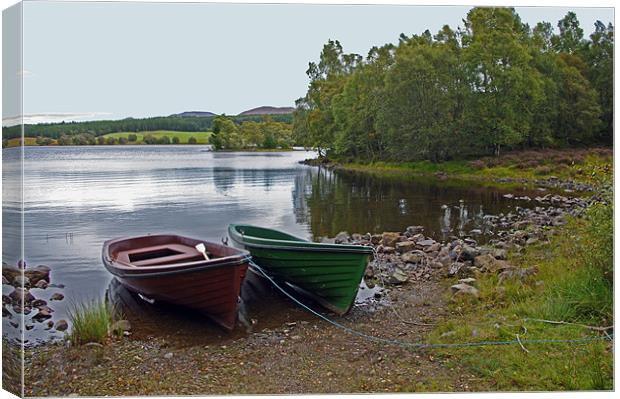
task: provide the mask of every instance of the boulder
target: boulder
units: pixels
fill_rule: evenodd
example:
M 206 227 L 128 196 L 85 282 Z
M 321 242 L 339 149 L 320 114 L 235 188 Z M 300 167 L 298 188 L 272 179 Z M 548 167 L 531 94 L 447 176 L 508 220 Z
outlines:
M 44 289 L 46 289 L 48 286 L 48 282 L 44 280 L 40 280 L 35 284 L 35 288 Z
M 396 250 L 401 253 L 403 253 L 411 251 L 416 248 L 416 243 L 411 241 L 404 241 L 400 242 L 396 242 Z
M 473 261 L 476 257 L 480 255 L 480 251 L 476 248 L 472 247 L 468 245 L 463 245 L 462 250 L 461 248 L 460 259 L 462 260 L 469 261 Z
M 385 246 L 394 247 L 396 246 L 396 243 L 400 241 L 400 233 L 396 232 L 384 232 L 382 235 L 382 239 L 381 243 Z
M 474 259 L 474 265 L 479 268 L 483 272 L 497 272 L 508 269 L 513 267 L 505 261 L 497 259 L 491 255 L 487 254 L 478 256 Z
M 388 281 L 388 283 L 395 285 L 397 285 L 402 284 L 408 281 L 408 276 L 403 270 L 399 268 L 395 268 L 395 269 L 390 275 Z
M 13 282 L 15 278 L 19 275 L 21 275 L 21 271 L 17 268 L 10 266 L 6 264 L 3 264 L 2 271 L 2 275 L 9 283 Z
M 55 324 L 55 329 L 58 331 L 64 331 L 68 329 L 68 324 L 66 320 L 62 319 L 60 320 L 58 320 Z
M 420 263 L 425 257 L 424 252 L 415 251 L 413 252 L 408 252 L 401 255 L 401 259 L 406 263 Z
M 420 247 L 427 247 L 431 246 L 436 243 L 436 241 L 432 239 L 425 239 L 423 240 L 417 241 L 417 245 Z
M 32 301 L 31 305 L 34 307 L 38 308 L 47 305 L 47 302 L 45 300 L 41 299 L 36 299 Z
M 50 297 L 50 301 L 54 301 L 55 300 L 59 301 L 63 299 L 64 299 L 64 295 L 61 293 L 55 293 Z
M 45 309 L 40 309 L 31 319 L 38 322 L 42 322 L 52 317 L 51 311 L 50 310 L 44 308 Z
M 340 244 L 344 243 L 349 242 L 350 237 L 349 233 L 345 231 L 342 231 L 338 233 L 334 239 L 336 244 Z
M 129 321 L 127 320 L 118 320 L 112 324 L 111 329 L 113 332 L 122 334 L 123 333 L 131 330 L 131 325 Z
M 21 305 L 22 301 L 26 304 L 30 304 L 35 298 L 29 291 L 28 289 L 20 287 L 16 287 L 14 291 L 9 294 L 9 298 L 11 299 L 13 303 Z
M 29 278 L 31 284 L 36 285 L 40 280 L 44 280 L 49 283 L 50 279 L 49 275 L 51 269 L 47 266 L 43 265 L 39 265 L 31 269 L 24 270 L 24 275 Z
M 29 278 L 25 276 L 20 274 L 15 277 L 12 285 L 16 287 L 22 287 L 29 288 L 31 284 L 30 285 L 30 280 Z

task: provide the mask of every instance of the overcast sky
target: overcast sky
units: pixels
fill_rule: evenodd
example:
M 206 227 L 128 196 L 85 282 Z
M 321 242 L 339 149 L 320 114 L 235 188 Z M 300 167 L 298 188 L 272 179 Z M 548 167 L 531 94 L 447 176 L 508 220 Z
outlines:
M 297 98 L 304 95 L 308 82 L 305 72 L 309 61 L 317 60 L 323 44 L 330 38 L 340 40 L 346 51 L 366 55 L 370 47 L 396 41 L 401 32 L 408 35 L 429 29 L 436 33 L 445 23 L 454 28 L 460 25 L 470 7 L 284 5 L 121 3 L 79 3 L 25 2 L 24 9 L 24 113 L 36 115 L 34 121 L 65 119 L 112 119 L 161 115 L 193 110 L 233 114 L 261 105 L 292 106 Z M 550 7 L 527 8 L 519 7 L 517 11 L 530 26 L 542 20 L 555 24 L 570 9 Z M 591 33 L 594 22 L 598 19 L 606 23 L 613 20 L 613 10 L 609 8 L 573 8 L 587 34 Z

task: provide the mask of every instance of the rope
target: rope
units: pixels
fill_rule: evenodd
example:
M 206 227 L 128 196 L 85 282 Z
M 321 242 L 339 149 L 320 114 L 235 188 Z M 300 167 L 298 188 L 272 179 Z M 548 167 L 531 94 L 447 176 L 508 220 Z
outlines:
M 531 339 L 527 340 L 523 339 L 506 341 L 486 341 L 463 343 L 414 343 L 378 337 L 355 330 L 329 318 L 322 314 L 314 310 L 297 299 L 278 284 L 259 266 L 250 260 L 249 263 L 276 288 L 299 306 L 325 321 L 351 334 L 364 338 L 368 340 L 385 344 L 389 344 L 407 347 L 420 348 L 445 347 L 465 347 L 488 346 L 511 345 L 517 344 L 522 346 L 524 344 L 547 343 L 581 343 L 604 340 L 613 341 L 613 334 L 605 336 L 583 338 L 577 339 Z

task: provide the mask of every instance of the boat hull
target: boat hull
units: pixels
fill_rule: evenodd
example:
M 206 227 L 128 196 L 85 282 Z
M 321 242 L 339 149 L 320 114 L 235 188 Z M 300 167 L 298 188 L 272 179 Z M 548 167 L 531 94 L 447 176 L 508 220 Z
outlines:
M 207 251 L 219 257 L 208 261 L 204 260 L 168 265 L 160 265 L 153 267 L 132 267 L 114 261 L 113 250 L 114 244 L 122 240 L 115 240 L 104 243 L 103 256 L 103 262 L 106 268 L 129 290 L 155 300 L 183 306 L 199 311 L 226 329 L 231 330 L 235 327 L 238 314 L 238 304 L 241 286 L 247 271 L 249 258 L 247 252 L 221 245 L 204 241 L 194 240 L 198 243 L 206 243 Z M 136 237 L 128 240 L 140 239 L 143 237 Z M 161 236 L 147 236 L 152 238 Z
M 301 293 L 312 298 L 324 307 L 337 314 L 342 315 L 347 313 L 353 304 L 366 268 L 372 248 L 360 246 L 312 243 L 294 236 L 288 236 L 289 240 L 283 240 L 284 236 L 274 235 L 276 239 L 264 232 L 271 229 L 260 229 L 256 231 L 249 230 L 252 226 L 241 226 L 249 231 L 245 234 L 240 234 L 240 225 L 230 225 L 229 234 L 235 246 L 248 250 L 251 254 L 253 262 L 273 278 L 283 281 Z M 258 237 L 251 233 L 263 235 Z M 284 244 L 280 241 L 290 241 Z M 271 230 L 280 234 L 284 233 Z

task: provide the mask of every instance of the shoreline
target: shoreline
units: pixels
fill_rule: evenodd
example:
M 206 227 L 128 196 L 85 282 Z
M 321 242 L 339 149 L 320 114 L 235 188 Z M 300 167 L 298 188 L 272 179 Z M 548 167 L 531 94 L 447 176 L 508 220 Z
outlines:
M 136 340 L 130 337 L 116 338 L 105 345 L 71 346 L 52 344 L 26 350 L 28 380 L 33 382 L 26 391 L 29 395 L 108 394 L 113 395 L 271 393 L 469 391 L 567 389 L 574 372 L 554 382 L 543 379 L 546 364 L 531 366 L 549 349 L 560 362 L 572 361 L 585 350 L 589 356 L 598 356 L 601 370 L 608 370 L 611 356 L 608 343 L 596 342 L 572 351 L 564 344 L 551 347 L 528 345 L 527 349 L 538 354 L 530 356 L 516 346 L 484 349 L 490 359 L 495 359 L 507 368 L 491 379 L 476 372 L 484 361 L 474 349 L 411 349 L 383 345 L 356 338 L 320 320 L 300 317 L 303 312 L 292 304 L 288 320 L 279 327 L 254 331 L 241 338 L 224 338 L 218 343 L 193 344 L 187 347 L 158 336 Z M 554 281 L 542 262 L 552 262 L 552 252 L 564 236 L 573 237 L 573 229 L 580 229 L 590 208 L 605 198 L 605 193 L 598 192 L 585 199 L 552 194 L 534 200 L 540 204 L 534 209 L 519 208 L 515 213 L 488 219 L 498 231 L 496 240 L 480 247 L 471 236 L 455 236 L 445 242 L 438 242 L 424 235 L 424 226 L 409 226 L 404 231 L 373 234 L 340 233 L 329 241 L 372 245 L 377 251 L 377 259 L 369 264 L 365 277 L 368 287 L 383 285 L 386 304 L 371 309 L 359 305 L 345 317 L 327 316 L 365 334 L 401 341 L 437 343 L 514 339 L 514 334 L 504 335 L 510 330 L 524 335 L 523 340 L 550 336 L 579 338 L 584 330 L 577 327 L 527 324 L 528 331 L 519 330 L 522 321 L 503 318 L 500 297 L 523 291 L 537 297 L 547 293 Z M 541 377 L 530 382 L 512 382 L 511 368 L 513 364 L 523 368 L 532 367 Z M 192 376 L 180 377 L 172 371 L 191 366 L 196 371 Z M 580 363 L 575 373 L 591 372 L 588 365 Z M 346 372 L 351 366 L 359 369 L 356 376 Z M 490 321 L 478 320 L 479 314 L 491 317 Z M 575 389 L 592 389 L 592 385 L 578 385 Z M 601 388 L 610 389 L 605 376 Z M 125 368 L 115 367 L 119 363 L 127 364 Z

